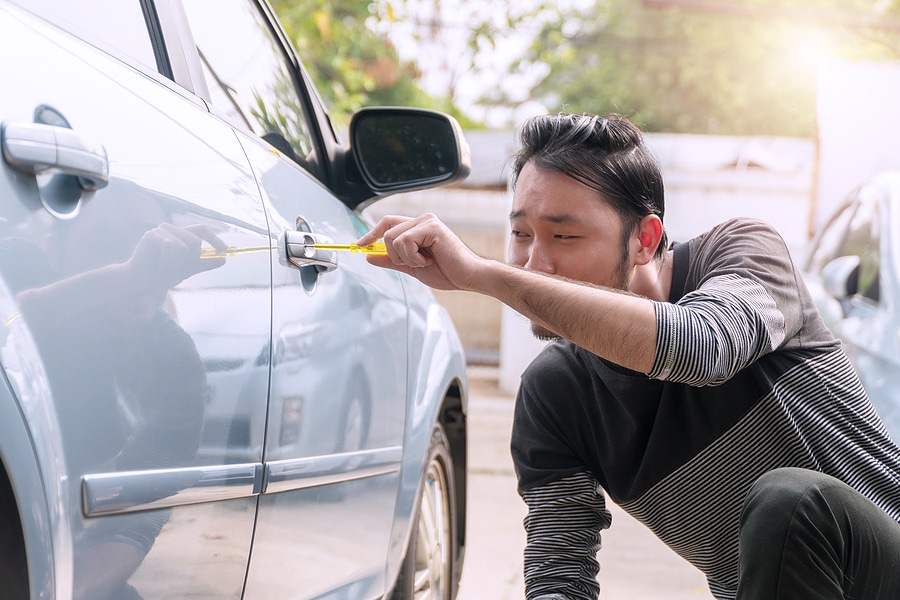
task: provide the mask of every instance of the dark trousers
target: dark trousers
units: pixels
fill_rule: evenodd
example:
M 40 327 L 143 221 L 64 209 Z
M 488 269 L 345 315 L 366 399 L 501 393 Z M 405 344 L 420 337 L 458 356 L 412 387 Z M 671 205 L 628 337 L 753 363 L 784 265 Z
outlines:
M 814 471 L 785 467 L 765 474 L 752 487 L 746 499 L 741 520 L 738 600 L 847 600 L 900 600 L 900 525 L 865 497 L 837 479 Z

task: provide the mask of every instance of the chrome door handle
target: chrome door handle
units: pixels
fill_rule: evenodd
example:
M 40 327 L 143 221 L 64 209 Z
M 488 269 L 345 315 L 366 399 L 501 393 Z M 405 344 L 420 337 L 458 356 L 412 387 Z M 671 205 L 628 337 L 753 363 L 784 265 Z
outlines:
M 95 191 L 106 186 L 109 178 L 109 164 L 105 148 L 69 128 L 38 123 L 14 122 L 5 122 L 0 125 L 0 141 L 3 157 L 13 167 L 30 174 L 36 174 L 46 171 L 59 172 L 77 177 L 82 188 L 87 191 Z
M 286 231 L 285 236 L 285 251 L 287 260 L 296 267 L 305 267 L 314 266 L 319 273 L 331 271 L 337 268 L 338 264 L 337 252 L 332 250 L 321 250 L 314 247 L 315 243 L 328 243 L 332 240 L 308 232 L 300 231 Z

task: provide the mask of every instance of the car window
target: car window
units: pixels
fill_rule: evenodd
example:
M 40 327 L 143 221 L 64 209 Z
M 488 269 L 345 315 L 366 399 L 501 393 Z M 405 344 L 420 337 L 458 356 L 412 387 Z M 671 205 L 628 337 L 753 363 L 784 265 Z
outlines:
M 851 292 L 875 302 L 880 300 L 880 225 L 878 203 L 874 195 L 878 190 L 862 190 L 855 200 L 837 213 L 821 233 L 811 256 L 808 269 L 812 272 L 819 273 L 830 261 L 843 256 L 857 256 L 859 260 L 859 267 L 854 276 Z
M 237 127 L 248 130 L 265 139 L 280 151 L 308 167 L 312 166 L 314 147 L 312 131 L 290 66 L 276 37 L 253 0 L 184 0 L 184 6 L 198 50 L 210 93 L 210 100 L 217 113 Z
M 841 256 L 858 256 L 860 261 L 859 267 L 856 293 L 877 303 L 880 296 L 880 283 L 879 279 L 880 263 L 880 222 L 877 202 L 869 200 L 863 200 L 860 204 L 849 225 L 846 238 L 841 252 Z
M 819 236 L 810 258 L 808 270 L 819 275 L 827 263 L 841 256 L 849 225 L 857 207 L 857 203 L 852 203 L 839 211 L 828 223 L 822 231 Z
M 40 15 L 55 24 L 108 52 L 125 55 L 152 69 L 157 71 L 157 62 L 145 15 L 145 9 L 141 0 L 80 0 L 76 2 L 61 2 L 57 0 L 30 0 L 19 3 L 24 7 Z

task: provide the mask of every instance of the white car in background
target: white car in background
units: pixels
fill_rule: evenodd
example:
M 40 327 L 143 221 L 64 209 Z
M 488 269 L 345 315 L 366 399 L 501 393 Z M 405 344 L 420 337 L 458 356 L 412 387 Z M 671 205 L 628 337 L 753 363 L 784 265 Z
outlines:
M 870 180 L 851 193 L 814 239 L 805 268 L 805 278 L 826 323 L 840 339 L 875 407 L 895 442 L 900 443 L 900 172 L 886 172 Z
M 415 279 L 368 265 L 364 255 L 317 248 L 316 243 L 351 243 L 369 229 L 360 210 L 386 194 L 452 183 L 468 174 L 468 149 L 454 120 L 440 113 L 415 109 L 367 108 L 353 116 L 347 145 L 336 136 L 321 101 L 265 0 L 0 0 L 0 145 L 0 597 L 15 600 L 370 598 L 450 600 L 455 597 L 464 555 L 466 512 L 466 369 L 463 351 L 449 315 Z

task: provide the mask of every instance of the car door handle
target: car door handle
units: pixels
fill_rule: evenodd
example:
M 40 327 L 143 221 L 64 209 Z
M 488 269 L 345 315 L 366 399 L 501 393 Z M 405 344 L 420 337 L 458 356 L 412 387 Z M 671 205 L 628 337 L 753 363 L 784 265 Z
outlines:
M 12 167 L 30 174 L 36 174 L 46 171 L 59 172 L 77 177 L 82 188 L 87 191 L 95 191 L 106 186 L 109 178 L 109 164 L 105 147 L 68 128 L 38 123 L 14 122 L 5 122 L 0 125 L 0 141 L 3 157 Z
M 317 249 L 313 246 L 317 243 L 331 243 L 330 239 L 312 233 L 301 231 L 286 231 L 285 236 L 285 252 L 288 261 L 295 266 L 300 267 L 314 266 L 319 273 L 332 271 L 338 267 L 337 251 Z

